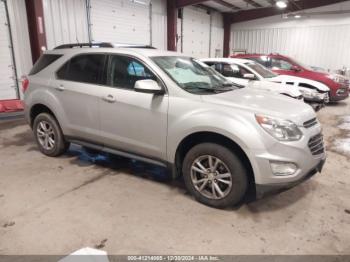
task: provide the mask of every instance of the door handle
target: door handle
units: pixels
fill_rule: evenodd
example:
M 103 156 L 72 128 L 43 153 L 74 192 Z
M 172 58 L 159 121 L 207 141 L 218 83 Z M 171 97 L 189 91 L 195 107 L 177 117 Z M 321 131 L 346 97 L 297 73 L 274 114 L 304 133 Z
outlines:
M 109 103 L 114 103 L 116 100 L 113 95 L 110 94 L 102 98 L 103 100 Z
M 59 91 L 64 91 L 65 89 L 65 87 L 61 84 L 57 86 L 55 86 L 55 89 Z

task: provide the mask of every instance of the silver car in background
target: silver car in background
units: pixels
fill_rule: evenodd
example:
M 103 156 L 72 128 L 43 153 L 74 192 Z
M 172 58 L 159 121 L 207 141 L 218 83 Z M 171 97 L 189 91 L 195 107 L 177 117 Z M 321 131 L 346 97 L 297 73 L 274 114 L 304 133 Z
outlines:
M 312 108 L 300 101 L 279 95 L 264 93 L 254 90 L 237 88 L 219 74 L 207 68 L 198 60 L 173 52 L 165 52 L 147 48 L 133 47 L 129 48 L 117 47 L 104 43 L 92 48 L 90 44 L 67 45 L 46 52 L 34 66 L 25 83 L 25 116 L 34 133 L 39 149 L 48 156 L 58 156 L 66 152 L 71 142 L 88 147 L 168 167 L 174 177 L 183 176 L 188 191 L 200 202 L 218 208 L 228 207 L 242 202 L 249 193 L 254 193 L 257 197 L 289 188 L 305 180 L 321 170 L 325 159 L 321 127 Z

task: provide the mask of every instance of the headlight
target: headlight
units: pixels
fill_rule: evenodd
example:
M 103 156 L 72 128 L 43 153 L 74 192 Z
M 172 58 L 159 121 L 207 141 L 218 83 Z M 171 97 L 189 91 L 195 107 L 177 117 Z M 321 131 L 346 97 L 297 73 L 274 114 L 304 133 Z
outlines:
M 260 115 L 256 115 L 255 117 L 257 121 L 263 129 L 276 139 L 280 141 L 296 141 L 301 139 L 302 137 L 302 133 L 301 131 L 296 124 L 291 121 L 274 118 Z
M 325 95 L 316 91 L 316 90 L 305 88 L 299 88 L 299 90 L 306 99 L 316 99 L 314 98 L 320 99 L 324 99 L 325 97 Z
M 336 75 L 329 75 L 331 74 L 327 75 L 327 77 L 337 83 L 341 83 L 340 84 L 344 82 L 344 80 L 342 76 Z

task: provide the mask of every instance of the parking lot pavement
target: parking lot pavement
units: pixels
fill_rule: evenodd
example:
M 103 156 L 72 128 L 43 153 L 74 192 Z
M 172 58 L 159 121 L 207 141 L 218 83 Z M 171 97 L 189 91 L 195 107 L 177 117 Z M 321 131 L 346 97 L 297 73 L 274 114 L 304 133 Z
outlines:
M 350 254 L 350 153 L 347 149 L 347 144 L 350 137 L 350 130 L 340 127 L 347 127 L 347 120 L 345 116 L 350 114 L 350 99 L 346 101 L 329 106 L 318 113 L 322 123 L 328 151 L 328 158 L 322 174 L 318 174 L 310 180 L 284 193 L 245 205 L 235 210 L 216 210 L 195 202 L 186 192 L 181 180 L 169 182 L 166 178 L 166 172 L 160 168 L 117 157 L 89 155 L 77 146 L 72 146 L 69 153 L 59 158 L 49 158 L 39 153 L 29 128 L 20 120 L 0 122 L 0 254 L 47 254 L 64 255 L 86 246 L 99 248 L 105 250 L 110 254 L 327 254 Z

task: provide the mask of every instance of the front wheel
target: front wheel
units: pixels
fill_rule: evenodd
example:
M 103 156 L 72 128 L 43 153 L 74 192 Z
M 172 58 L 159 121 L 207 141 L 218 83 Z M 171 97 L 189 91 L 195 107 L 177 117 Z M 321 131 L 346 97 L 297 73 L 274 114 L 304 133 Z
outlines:
M 198 201 L 207 205 L 218 208 L 230 207 L 239 203 L 243 198 L 247 190 L 248 185 L 247 172 L 241 160 L 228 148 L 218 144 L 210 143 L 202 143 L 191 148 L 185 157 L 182 169 L 185 183 L 187 188 Z
M 69 147 L 69 143 L 65 141 L 63 134 L 59 125 L 56 119 L 51 115 L 47 113 L 41 113 L 35 118 L 33 126 L 33 131 L 38 145 L 41 152 L 46 155 L 53 157 L 58 156 L 66 152 Z

